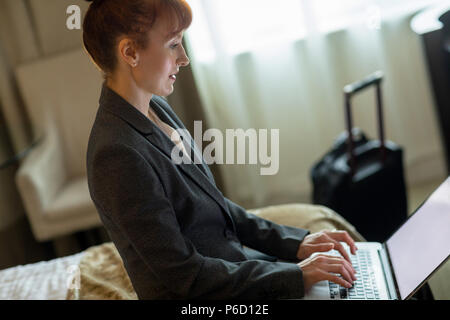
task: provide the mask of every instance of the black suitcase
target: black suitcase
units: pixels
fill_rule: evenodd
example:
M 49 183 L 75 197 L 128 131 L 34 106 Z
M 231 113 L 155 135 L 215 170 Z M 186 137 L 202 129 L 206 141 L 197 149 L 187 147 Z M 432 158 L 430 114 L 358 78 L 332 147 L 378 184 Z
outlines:
M 407 217 L 407 198 L 404 177 L 402 148 L 390 141 L 384 140 L 384 130 L 382 108 L 381 85 L 383 77 L 382 72 L 377 72 L 361 81 L 344 87 L 347 131 L 341 134 L 336 140 L 331 150 L 317 163 L 313 166 L 310 172 L 313 186 L 313 202 L 331 208 L 355 226 L 360 233 L 369 241 L 383 242 L 392 234 Z M 353 127 L 352 121 L 350 100 L 353 95 L 372 85 L 376 86 L 377 98 L 379 140 L 369 140 L 361 130 Z

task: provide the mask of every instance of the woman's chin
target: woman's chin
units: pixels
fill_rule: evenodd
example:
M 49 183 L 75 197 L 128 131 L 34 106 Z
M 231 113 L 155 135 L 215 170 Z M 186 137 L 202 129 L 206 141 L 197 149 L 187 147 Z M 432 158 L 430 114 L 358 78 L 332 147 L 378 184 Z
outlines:
M 174 87 L 172 83 L 170 86 L 168 86 L 170 87 L 163 91 L 161 95 L 160 93 L 160 96 L 164 96 L 164 97 L 168 96 L 173 93 L 174 89 Z
M 154 89 L 152 90 L 147 91 L 150 92 L 155 95 L 165 97 L 173 93 L 174 89 L 173 83 L 163 88 L 156 90 Z

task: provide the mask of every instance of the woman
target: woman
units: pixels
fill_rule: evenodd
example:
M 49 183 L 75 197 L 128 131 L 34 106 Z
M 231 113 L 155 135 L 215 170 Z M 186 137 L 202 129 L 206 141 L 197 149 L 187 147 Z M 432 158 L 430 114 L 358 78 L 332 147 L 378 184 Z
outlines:
M 250 214 L 222 195 L 215 185 L 212 174 L 205 163 L 175 164 L 170 157 L 174 147 L 188 156 L 194 156 L 187 151 L 195 148 L 193 141 L 182 141 L 174 130 L 186 128 L 161 96 L 171 95 L 179 68 L 190 64 L 181 42 L 184 33 L 192 21 L 191 11 L 185 0 L 96 0 L 91 4 L 85 17 L 83 36 L 84 46 L 94 62 L 103 72 L 105 79 L 101 93 L 99 109 L 91 132 L 87 155 L 87 163 L 89 190 L 103 223 L 120 254 L 139 299 L 230 298 L 299 298 L 316 282 L 328 279 L 348 288 L 355 279 L 348 256 L 339 241 L 346 241 L 354 254 L 356 247 L 346 232 L 326 232 L 311 234 L 306 230 L 278 225 Z M 313 252 L 328 251 L 334 248 L 340 251 L 345 258 L 322 256 L 311 258 Z M 342 279 L 333 274 L 342 274 Z

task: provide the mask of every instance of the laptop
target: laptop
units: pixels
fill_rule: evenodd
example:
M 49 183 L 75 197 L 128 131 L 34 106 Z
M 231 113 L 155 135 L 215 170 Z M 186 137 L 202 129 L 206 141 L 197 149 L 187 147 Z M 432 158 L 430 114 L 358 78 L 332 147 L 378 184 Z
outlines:
M 450 176 L 422 204 L 384 243 L 370 242 L 356 242 L 358 248 L 356 256 L 349 254 L 352 260 L 352 265 L 357 271 L 356 275 L 357 279 L 352 288 L 348 289 L 328 281 L 322 281 L 315 284 L 306 294 L 304 299 L 311 300 L 401 300 L 410 299 L 448 259 L 450 255 Z M 325 254 L 338 256 L 340 255 L 335 249 Z M 342 243 L 348 252 L 351 252 L 346 244 Z

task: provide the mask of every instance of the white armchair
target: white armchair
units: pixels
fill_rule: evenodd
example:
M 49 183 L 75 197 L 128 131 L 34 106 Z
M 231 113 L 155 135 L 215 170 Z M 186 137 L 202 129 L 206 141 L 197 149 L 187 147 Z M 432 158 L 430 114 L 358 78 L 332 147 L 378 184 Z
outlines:
M 102 80 L 100 74 L 91 63 L 83 49 L 35 62 L 19 67 L 16 73 L 19 86 L 35 136 L 40 138 L 40 142 L 28 154 L 22 162 L 16 175 L 16 183 L 24 204 L 34 237 L 39 241 L 47 241 L 65 235 L 101 226 L 101 222 L 89 194 L 87 182 L 85 159 L 89 134 L 97 109 Z

